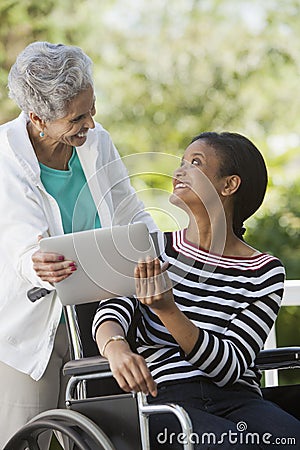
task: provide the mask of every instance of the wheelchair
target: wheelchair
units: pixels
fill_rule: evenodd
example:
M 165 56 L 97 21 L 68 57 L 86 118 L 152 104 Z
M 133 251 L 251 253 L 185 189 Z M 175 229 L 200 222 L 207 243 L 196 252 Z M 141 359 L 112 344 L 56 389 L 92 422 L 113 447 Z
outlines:
M 63 435 L 66 448 L 80 450 L 150 450 L 149 420 L 151 415 L 156 414 L 162 415 L 167 413 L 175 415 L 180 425 L 185 440 L 182 449 L 190 450 L 194 448 L 191 437 L 193 432 L 190 418 L 186 412 L 181 406 L 174 404 L 149 405 L 145 395 L 141 393 L 124 393 L 117 385 L 111 374 L 107 360 L 98 355 L 98 351 L 90 332 L 92 318 L 99 302 L 81 305 L 71 305 L 64 308 L 70 345 L 71 360 L 64 366 L 64 374 L 69 377 L 66 393 L 66 409 L 57 409 L 43 412 L 35 417 L 18 431 L 9 441 L 3 450 L 45 450 L 39 446 L 38 440 L 43 433 L 51 431 L 58 432 Z M 300 347 L 286 347 L 269 350 L 262 350 L 255 361 L 261 370 L 300 368 Z M 299 405 L 300 391 L 300 385 L 262 387 L 263 396 L 277 404 L 282 408 L 300 420 L 300 409 Z M 132 337 L 128 336 L 129 342 Z

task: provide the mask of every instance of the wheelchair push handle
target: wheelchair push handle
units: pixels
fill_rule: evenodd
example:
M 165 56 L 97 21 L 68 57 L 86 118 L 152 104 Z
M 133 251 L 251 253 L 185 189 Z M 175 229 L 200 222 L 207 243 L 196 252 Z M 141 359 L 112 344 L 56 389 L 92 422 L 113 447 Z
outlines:
M 28 291 L 27 290 L 27 295 L 28 299 L 32 302 L 34 302 L 42 298 L 51 292 L 52 291 L 48 290 L 45 288 L 34 287 Z

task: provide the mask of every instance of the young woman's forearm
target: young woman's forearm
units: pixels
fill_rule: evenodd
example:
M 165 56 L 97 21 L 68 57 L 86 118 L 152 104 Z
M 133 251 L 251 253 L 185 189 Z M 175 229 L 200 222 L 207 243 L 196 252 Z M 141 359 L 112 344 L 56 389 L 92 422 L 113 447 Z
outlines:
M 112 373 L 121 388 L 122 389 L 127 392 L 142 392 L 156 396 L 157 394 L 157 389 L 156 384 L 151 374 L 143 357 L 133 352 L 126 340 L 121 339 L 124 335 L 124 331 L 120 325 L 113 321 L 108 321 L 100 325 L 96 333 L 96 339 L 99 350 L 102 355 L 108 359 Z
M 193 349 L 197 341 L 199 334 L 199 330 L 178 308 L 175 303 L 171 308 L 165 311 L 163 310 L 155 311 L 164 325 L 168 330 L 175 340 L 186 354 L 189 354 Z
M 135 280 L 137 297 L 140 302 L 153 310 L 158 316 L 164 325 L 185 353 L 188 354 L 192 351 L 197 341 L 199 333 L 199 329 L 180 311 L 175 302 L 173 294 L 172 284 L 166 272 L 167 264 L 161 265 L 158 258 L 153 259 L 148 256 L 145 261 L 140 260 L 135 269 Z
M 127 345 L 129 349 L 129 345 L 126 341 L 123 328 L 117 322 L 113 321 L 106 321 L 98 327 L 96 334 L 96 341 L 99 351 L 101 355 L 107 358 L 112 346 L 116 349 L 117 347 L 121 347 L 126 348 Z M 109 340 L 115 337 L 118 336 L 125 338 L 122 341 L 121 338 L 116 338 L 119 340 Z

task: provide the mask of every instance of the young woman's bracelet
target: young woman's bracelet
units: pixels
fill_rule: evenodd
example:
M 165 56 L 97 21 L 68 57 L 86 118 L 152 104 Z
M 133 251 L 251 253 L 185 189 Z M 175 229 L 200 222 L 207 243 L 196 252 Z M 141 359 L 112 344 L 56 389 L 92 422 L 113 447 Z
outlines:
M 124 336 L 120 335 L 115 335 L 117 336 L 112 336 L 108 338 L 106 342 L 104 344 L 100 353 L 104 358 L 104 353 L 108 344 L 111 342 L 118 341 L 122 341 L 127 342 Z

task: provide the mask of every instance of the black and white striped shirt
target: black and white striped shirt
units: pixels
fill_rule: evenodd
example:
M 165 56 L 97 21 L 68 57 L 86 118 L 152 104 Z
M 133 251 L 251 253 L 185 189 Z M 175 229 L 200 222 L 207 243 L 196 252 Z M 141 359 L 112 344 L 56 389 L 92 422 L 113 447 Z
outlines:
M 118 321 L 126 334 L 137 308 L 142 313 L 137 328 L 137 350 L 146 360 L 152 374 L 158 384 L 162 384 L 194 380 L 204 377 L 208 378 L 220 387 L 239 382 L 257 389 L 260 381 L 260 373 L 255 366 L 254 361 L 265 341 L 278 313 L 283 291 L 285 271 L 280 261 L 269 254 L 261 253 L 251 257 L 235 257 L 219 256 L 198 248 L 185 239 L 185 230 L 158 234 L 158 246 L 161 262 L 169 261 L 168 274 L 173 283 L 173 290 L 175 301 L 178 307 L 199 329 L 199 338 L 190 354 L 186 355 L 152 310 L 143 305 L 135 298 L 116 298 L 101 302 L 95 316 L 93 326 L 93 335 L 101 323 L 108 320 Z

